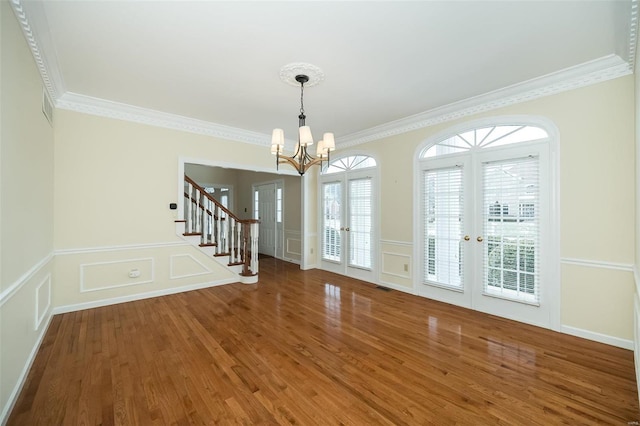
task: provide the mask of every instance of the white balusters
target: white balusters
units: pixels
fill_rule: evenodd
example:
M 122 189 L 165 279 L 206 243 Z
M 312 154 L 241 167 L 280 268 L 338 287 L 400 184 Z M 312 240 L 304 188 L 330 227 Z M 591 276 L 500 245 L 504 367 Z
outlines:
M 189 183 L 187 192 L 186 196 L 187 214 L 186 218 L 187 222 L 186 233 L 193 233 L 193 204 L 192 199 L 193 187 L 191 183 Z
M 244 264 L 241 276 L 252 276 L 257 274 L 258 268 L 258 231 L 259 223 L 252 220 L 241 220 L 231 213 L 189 178 L 185 175 L 185 205 L 184 212 L 186 223 L 185 234 L 200 234 L 200 244 L 215 244 L 214 255 L 228 255 L 230 265 Z

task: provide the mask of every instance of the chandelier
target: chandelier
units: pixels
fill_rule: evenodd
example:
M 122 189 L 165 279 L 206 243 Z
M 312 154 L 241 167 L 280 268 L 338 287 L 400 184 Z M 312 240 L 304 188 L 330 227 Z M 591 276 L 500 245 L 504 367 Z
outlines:
M 298 136 L 298 141 L 296 145 L 292 156 L 288 156 L 283 153 L 284 149 L 284 133 L 283 129 L 277 128 L 273 130 L 272 139 L 271 153 L 276 155 L 276 167 L 280 164 L 289 164 L 294 167 L 301 176 L 312 166 L 317 165 L 322 165 L 322 161 L 329 161 L 329 156 L 331 151 L 335 150 L 335 142 L 333 133 L 324 133 L 323 139 L 317 142 L 316 153 L 315 159 L 310 153 L 312 151 L 310 147 L 314 144 L 310 127 L 305 124 L 304 97 L 304 84 L 309 81 L 309 77 L 303 74 L 295 75 L 295 79 L 300 85 L 300 108 Z

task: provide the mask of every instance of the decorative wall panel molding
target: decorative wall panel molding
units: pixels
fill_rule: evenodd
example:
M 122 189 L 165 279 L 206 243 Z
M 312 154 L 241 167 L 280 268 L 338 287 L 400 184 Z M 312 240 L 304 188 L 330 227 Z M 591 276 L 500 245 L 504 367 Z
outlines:
M 405 279 L 411 279 L 412 264 L 410 255 L 388 252 L 384 250 L 381 254 L 382 260 L 381 274 L 389 275 Z M 399 267 L 399 265 L 407 265 L 406 272 L 403 267 Z
M 44 258 L 26 272 L 13 283 L 0 293 L 0 307 L 3 305 L 14 295 L 32 278 L 46 265 L 53 259 L 53 253 L 50 253 Z
M 80 293 L 106 290 L 130 286 L 135 286 L 154 282 L 154 258 L 140 258 L 80 264 Z M 140 274 L 136 277 L 130 277 L 128 274 L 136 269 Z
M 34 330 L 37 331 L 47 316 L 48 313 L 51 306 L 51 274 L 48 274 L 36 288 L 35 295 L 35 315 Z
M 206 266 L 190 254 L 176 254 L 170 256 L 170 267 L 169 279 L 175 279 L 186 278 L 196 276 L 205 275 L 213 272 Z M 191 270 L 191 273 L 186 271 Z
M 300 256 L 302 255 L 301 250 L 302 252 L 302 240 L 298 238 L 286 238 L 286 253 L 287 253 Z

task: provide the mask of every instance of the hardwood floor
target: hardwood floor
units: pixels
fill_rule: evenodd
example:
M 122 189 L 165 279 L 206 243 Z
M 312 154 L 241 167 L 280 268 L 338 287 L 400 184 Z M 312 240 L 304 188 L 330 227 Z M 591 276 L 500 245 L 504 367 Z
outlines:
M 236 284 L 54 316 L 8 425 L 44 425 L 287 424 L 316 425 L 329 424 L 374 425 L 462 424 L 467 425 L 632 424 L 640 420 L 632 352 L 459 308 L 396 291 L 383 291 L 372 285 L 317 270 L 302 272 L 297 266 L 268 258 L 261 260 L 260 283 L 253 286 Z

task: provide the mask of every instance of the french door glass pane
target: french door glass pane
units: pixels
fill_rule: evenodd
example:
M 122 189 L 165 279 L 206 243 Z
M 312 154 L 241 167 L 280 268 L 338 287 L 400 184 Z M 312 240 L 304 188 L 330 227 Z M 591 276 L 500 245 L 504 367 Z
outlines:
M 424 256 L 423 263 L 424 267 L 423 278 L 425 283 L 463 289 L 463 253 L 462 249 L 463 235 L 463 171 L 461 167 L 448 168 L 433 170 L 427 170 L 423 171 L 424 205 L 424 219 L 423 228 L 424 232 L 423 249 Z
M 322 191 L 323 223 L 322 248 L 322 257 L 324 260 L 341 261 L 341 217 L 342 213 L 341 206 L 342 200 L 341 187 L 341 183 L 336 182 L 324 183 Z
M 363 178 L 349 181 L 349 265 L 368 269 L 371 268 L 371 254 L 372 208 L 371 204 L 372 192 L 372 185 L 371 178 Z
M 540 230 L 539 161 L 537 157 L 528 157 L 520 159 L 483 163 L 483 223 L 485 243 L 484 248 L 484 290 L 485 294 L 533 303 L 538 303 L 540 299 L 539 288 L 539 234 Z

